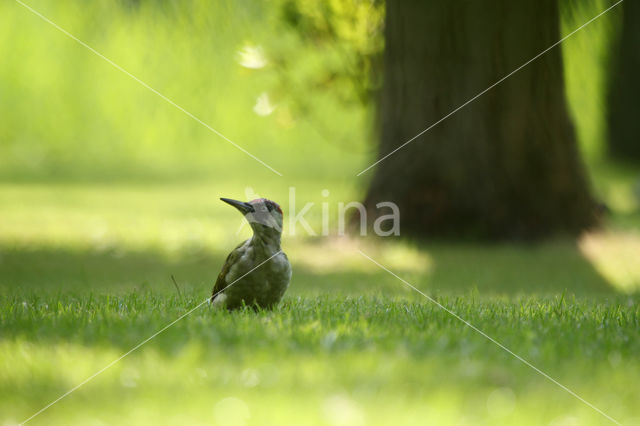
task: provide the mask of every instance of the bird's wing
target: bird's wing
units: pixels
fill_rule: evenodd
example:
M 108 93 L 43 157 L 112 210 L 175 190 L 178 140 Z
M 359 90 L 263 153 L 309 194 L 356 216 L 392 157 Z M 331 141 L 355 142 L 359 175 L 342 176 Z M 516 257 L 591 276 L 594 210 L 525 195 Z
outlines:
M 218 276 L 215 284 L 213 288 L 211 300 L 212 302 L 216 296 L 226 288 L 228 284 L 226 282 L 226 277 L 231 268 L 243 254 L 244 250 L 241 249 L 246 242 L 246 241 L 237 246 L 234 250 L 232 250 L 226 259 L 221 271 Z

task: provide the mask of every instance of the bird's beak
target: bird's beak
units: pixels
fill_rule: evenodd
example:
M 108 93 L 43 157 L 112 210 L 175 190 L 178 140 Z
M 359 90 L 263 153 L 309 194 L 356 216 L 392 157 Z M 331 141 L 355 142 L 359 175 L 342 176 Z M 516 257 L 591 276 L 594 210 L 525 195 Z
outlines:
M 236 208 L 237 209 L 244 215 L 251 212 L 255 212 L 253 207 L 250 203 L 226 198 L 220 198 L 220 200 Z

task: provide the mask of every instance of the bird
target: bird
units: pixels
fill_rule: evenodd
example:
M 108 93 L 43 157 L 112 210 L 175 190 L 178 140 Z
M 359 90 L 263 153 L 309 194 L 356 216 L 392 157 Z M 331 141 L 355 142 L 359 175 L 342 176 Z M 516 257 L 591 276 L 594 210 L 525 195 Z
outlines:
M 271 309 L 278 304 L 289 286 L 292 274 L 292 269 L 288 258 L 281 248 L 281 240 L 283 220 L 283 212 L 279 205 L 273 201 L 263 198 L 256 199 L 246 202 L 221 197 L 220 200 L 236 208 L 245 218 L 252 228 L 253 236 L 240 244 L 229 254 L 215 283 L 210 300 L 213 307 L 233 310 L 247 306 L 257 309 Z

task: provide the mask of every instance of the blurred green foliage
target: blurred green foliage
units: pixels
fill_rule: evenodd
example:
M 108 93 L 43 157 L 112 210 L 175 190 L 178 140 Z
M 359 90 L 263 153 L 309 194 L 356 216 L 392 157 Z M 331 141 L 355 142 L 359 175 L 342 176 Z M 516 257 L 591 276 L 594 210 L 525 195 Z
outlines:
M 136 6 L 123 2 L 81 2 L 65 0 L 53 3 L 36 0 L 30 3 L 35 9 L 143 81 L 288 176 L 324 176 L 327 163 L 333 166 L 332 174 L 351 173 L 368 143 L 365 131 L 369 119 L 366 107 L 337 101 L 332 95 L 334 86 L 311 92 L 307 108 L 313 108 L 313 114 L 291 105 L 295 97 L 283 92 L 283 62 L 305 89 L 329 68 L 339 69 L 342 60 L 332 47 L 319 52 L 282 21 L 282 8 L 266 2 L 190 2 L 187 7 L 178 2 L 138 2 Z M 240 171 L 263 173 L 261 165 L 24 8 L 17 3 L 3 2 L 0 6 L 0 54 L 5 65 L 0 68 L 0 114 L 4 118 L 0 124 L 0 175 L 7 179 L 114 179 L 219 176 Z M 341 147 L 317 135 L 315 121 L 332 124 L 341 141 L 349 141 L 349 149 L 360 153 L 341 155 Z M 247 48 L 264 52 L 264 63 L 257 67 L 242 62 L 242 52 Z M 266 117 L 255 113 L 257 101 L 265 92 L 277 106 Z M 343 30 L 345 41 L 346 46 L 354 35 Z M 312 156 L 315 162 L 303 161 Z
M 377 1 L 302 0 L 193 2 L 157 1 L 84 2 L 62 0 L 55 3 L 33 0 L 32 7 L 287 176 L 326 177 L 330 167 L 332 176 L 349 176 L 372 157 L 375 147 L 375 93 L 381 82 L 379 62 L 383 41 L 384 3 Z M 6 180 L 25 179 L 172 179 L 178 177 L 217 177 L 242 171 L 260 174 L 262 166 L 18 4 L 4 1 L 0 6 L 0 100 L 0 177 Z M 615 10 L 562 44 L 566 64 L 567 92 L 584 152 L 591 164 L 603 159 L 603 96 L 609 41 L 620 17 Z M 563 0 L 563 33 L 569 32 L 606 7 L 606 0 L 583 2 Z M 426 125 L 439 117 L 424 117 Z
M 380 57 L 384 43 L 382 32 L 384 21 L 384 3 L 375 0 L 361 1 L 283 0 L 282 9 L 283 22 L 295 31 L 297 35 L 319 55 L 322 63 L 318 70 L 306 76 L 310 80 L 302 83 L 304 90 L 316 88 L 329 91 L 340 100 L 348 103 L 358 99 L 365 105 L 372 101 L 374 93 L 379 87 L 381 80 Z M 296 68 L 304 65 L 299 62 L 308 60 L 306 55 L 301 56 L 289 53 L 279 55 L 278 62 L 285 71 L 292 69 L 288 77 L 296 76 Z M 295 91 L 288 88 L 290 95 L 296 96 Z M 313 109 L 313 105 L 309 103 L 306 108 Z M 279 48 L 276 44 L 273 48 L 278 52 Z
M 601 164 L 607 160 L 605 154 L 607 149 L 605 137 L 606 127 L 606 93 L 610 67 L 610 50 L 611 42 L 615 38 L 621 22 L 621 11 L 618 7 L 597 20 L 565 42 L 562 46 L 565 65 L 565 74 L 567 95 L 575 123 L 579 141 L 584 156 L 590 164 Z M 561 0 L 562 32 L 566 34 L 578 28 L 600 12 L 608 8 L 612 3 L 605 0 L 578 1 L 574 0 Z

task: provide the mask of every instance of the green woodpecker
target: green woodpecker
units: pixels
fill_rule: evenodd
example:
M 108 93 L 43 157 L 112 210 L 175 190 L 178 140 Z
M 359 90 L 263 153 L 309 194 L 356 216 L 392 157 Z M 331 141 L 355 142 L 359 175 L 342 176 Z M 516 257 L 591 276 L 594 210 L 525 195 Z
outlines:
M 234 207 L 243 214 L 253 230 L 253 236 L 236 247 L 228 256 L 214 286 L 210 302 L 215 306 L 231 309 L 247 306 L 271 309 L 280 301 L 289 285 L 292 269 L 287 257 L 280 247 L 283 221 L 283 212 L 277 203 L 263 198 L 245 202 L 224 198 L 220 199 Z

